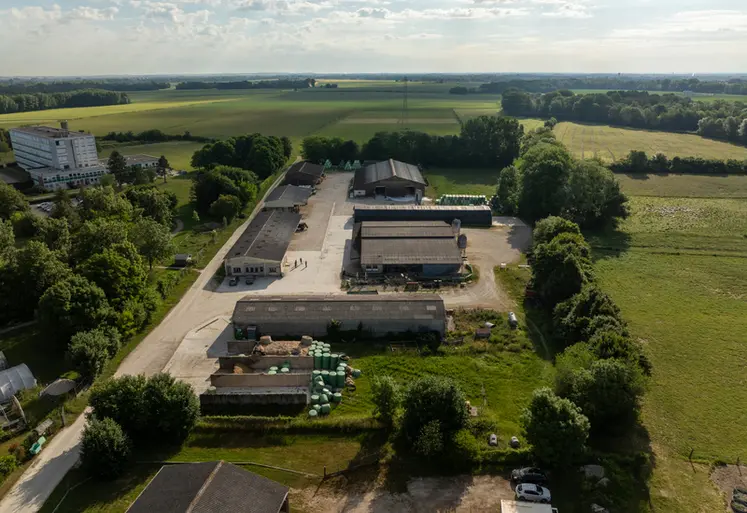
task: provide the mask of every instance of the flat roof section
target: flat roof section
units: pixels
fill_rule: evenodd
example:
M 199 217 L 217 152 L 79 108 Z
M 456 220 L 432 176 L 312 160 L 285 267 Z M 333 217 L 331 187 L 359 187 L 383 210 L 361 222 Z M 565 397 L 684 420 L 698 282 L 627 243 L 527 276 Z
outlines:
M 269 193 L 264 202 L 265 206 L 271 207 L 277 202 L 290 202 L 296 205 L 305 205 L 311 195 L 311 189 L 292 185 L 284 185 L 275 188 Z
M 11 131 L 17 131 L 41 137 L 52 138 L 83 137 L 93 137 L 92 134 L 78 132 L 60 128 L 43 126 L 30 126 L 28 127 L 24 127 L 12 128 Z
M 319 321 L 323 319 L 350 320 L 372 319 L 383 320 L 422 319 L 426 320 L 441 319 L 445 317 L 445 308 L 442 298 L 436 294 L 384 294 L 363 296 L 347 295 L 325 296 L 247 296 L 237 302 L 233 315 L 233 322 L 241 324 L 260 324 L 264 321 L 286 320 L 289 324 L 295 321 Z
M 401 222 L 371 222 L 365 221 L 361 223 L 361 237 L 364 239 L 374 239 L 391 238 L 395 239 L 412 238 L 449 238 L 454 239 L 455 235 L 450 224 L 443 221 L 422 221 L 413 223 Z
M 227 254 L 226 259 L 241 257 L 249 257 L 261 260 L 276 261 L 281 261 L 285 255 L 291 239 L 301 219 L 301 215 L 297 213 L 277 210 L 259 212 Z
M 407 265 L 430 264 L 459 265 L 462 261 L 461 253 L 453 237 L 452 238 L 386 239 L 363 239 L 361 245 L 361 265 Z

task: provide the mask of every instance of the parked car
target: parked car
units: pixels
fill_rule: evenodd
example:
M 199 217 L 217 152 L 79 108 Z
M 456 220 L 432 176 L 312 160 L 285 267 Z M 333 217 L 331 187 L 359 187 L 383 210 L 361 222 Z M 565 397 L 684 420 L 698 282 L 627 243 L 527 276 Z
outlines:
M 551 502 L 551 497 L 550 490 L 544 487 L 535 484 L 527 483 L 522 483 L 517 486 L 515 490 L 515 495 L 517 500 L 522 500 L 532 502 L 546 503 L 546 504 Z
M 237 286 L 239 282 L 239 278 L 237 277 L 233 277 L 229 282 L 229 286 Z
M 546 484 L 548 481 L 547 475 L 541 469 L 533 467 L 526 467 L 524 468 L 514 469 L 511 474 L 511 480 L 516 483 L 521 483 Z
M 247 278 L 246 276 L 245 283 L 248 285 L 252 285 L 255 281 L 255 277 L 253 276 L 248 276 Z

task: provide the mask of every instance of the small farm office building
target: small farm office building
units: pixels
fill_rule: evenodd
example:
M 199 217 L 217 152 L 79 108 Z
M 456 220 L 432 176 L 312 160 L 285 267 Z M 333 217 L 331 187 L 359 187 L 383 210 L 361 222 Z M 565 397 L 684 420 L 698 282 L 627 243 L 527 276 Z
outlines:
M 376 195 L 394 197 L 413 196 L 419 201 L 424 195 L 426 183 L 418 167 L 413 165 L 390 159 L 369 165 L 357 170 L 353 181 L 353 195 L 359 197 Z
M 311 194 L 311 189 L 292 185 L 283 185 L 270 192 L 264 201 L 264 208 L 269 209 L 280 209 L 298 211 L 298 207 L 306 205 Z
M 164 465 L 128 509 L 126 513 L 223 513 L 227 512 L 258 513 L 286 513 L 290 512 L 288 500 L 289 488 L 271 480 L 243 469 L 235 465 L 221 461 L 210 462 Z
M 460 271 L 462 263 L 462 254 L 457 244 L 456 235 L 452 226 L 443 221 L 367 221 L 361 223 L 359 231 L 361 262 L 361 266 L 366 274 L 395 273 L 414 273 L 431 277 L 453 275 Z
M 305 161 L 293 164 L 286 173 L 284 185 L 289 185 L 313 187 L 319 184 L 324 179 L 324 166 L 310 163 Z
M 444 301 L 437 294 L 387 294 L 383 295 L 284 296 L 247 296 L 237 302 L 233 315 L 234 327 L 249 331 L 256 330 L 257 336 L 268 335 L 274 337 L 326 336 L 329 323 L 333 320 L 340 321 L 342 331 L 357 330 L 359 326 L 377 336 L 392 333 L 434 331 L 444 335 L 446 325 Z
M 450 224 L 459 219 L 461 226 L 469 226 L 488 227 L 492 226 L 492 215 L 490 207 L 486 205 L 474 206 L 435 206 L 413 205 L 355 205 L 354 210 L 354 222 L 358 223 L 366 221 L 443 221 Z
M 282 276 L 282 262 L 293 235 L 302 217 L 298 213 L 275 209 L 259 212 L 228 253 L 225 260 L 226 276 Z

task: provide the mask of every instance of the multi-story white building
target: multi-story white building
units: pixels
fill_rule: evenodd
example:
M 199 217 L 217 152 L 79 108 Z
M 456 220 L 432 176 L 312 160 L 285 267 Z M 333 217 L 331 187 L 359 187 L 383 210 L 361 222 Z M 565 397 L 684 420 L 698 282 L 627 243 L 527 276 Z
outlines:
M 9 131 L 14 153 L 18 165 L 28 172 L 36 185 L 52 190 L 67 187 L 77 187 L 83 185 L 97 184 L 101 176 L 107 173 L 107 169 L 99 163 L 94 135 L 68 130 L 67 123 L 63 122 L 60 128 L 40 126 L 14 128 Z

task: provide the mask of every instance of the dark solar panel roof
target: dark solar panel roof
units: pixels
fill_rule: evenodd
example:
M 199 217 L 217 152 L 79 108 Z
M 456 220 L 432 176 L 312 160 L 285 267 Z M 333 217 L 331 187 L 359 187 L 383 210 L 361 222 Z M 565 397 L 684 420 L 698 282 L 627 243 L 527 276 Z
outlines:
M 461 253 L 453 236 L 449 238 L 398 238 L 376 239 L 363 239 L 361 245 L 361 265 L 395 264 L 461 264 L 462 259 Z
M 288 170 L 285 176 L 289 176 L 295 174 L 300 174 L 309 175 L 315 177 L 321 177 L 324 171 L 324 167 L 323 166 L 304 161 L 293 164 Z
M 128 510 L 128 513 L 213 513 L 234 512 L 257 513 L 277 513 L 287 498 L 289 488 L 273 481 L 225 462 L 206 462 L 200 463 L 167 465 L 162 468 Z
M 241 324 L 260 324 L 264 321 L 288 320 L 288 322 L 325 319 L 350 320 L 440 319 L 445 315 L 444 303 L 441 297 L 435 294 L 384 294 L 362 296 L 348 295 L 326 296 L 247 296 L 237 302 L 233 315 L 233 322 Z
M 450 224 L 443 221 L 423 221 L 410 223 L 406 222 L 369 222 L 365 221 L 361 223 L 361 237 L 365 239 L 395 238 L 399 239 L 406 238 L 449 238 L 454 239 L 455 235 Z
M 301 215 L 297 213 L 277 210 L 272 210 L 258 213 L 241 236 L 227 254 L 226 259 L 238 257 L 250 257 L 264 260 L 281 261 L 286 252 L 291 239 L 301 219 Z
M 354 187 L 357 189 L 364 189 L 366 185 L 372 184 L 387 179 L 396 178 L 424 185 L 426 185 L 425 181 L 418 167 L 413 165 L 390 159 L 389 160 L 380 162 L 366 166 L 356 171 L 354 179 Z
M 276 188 L 270 192 L 264 201 L 265 206 L 271 208 L 275 205 L 290 203 L 294 205 L 305 205 L 311 195 L 311 189 L 292 185 L 284 185 Z

